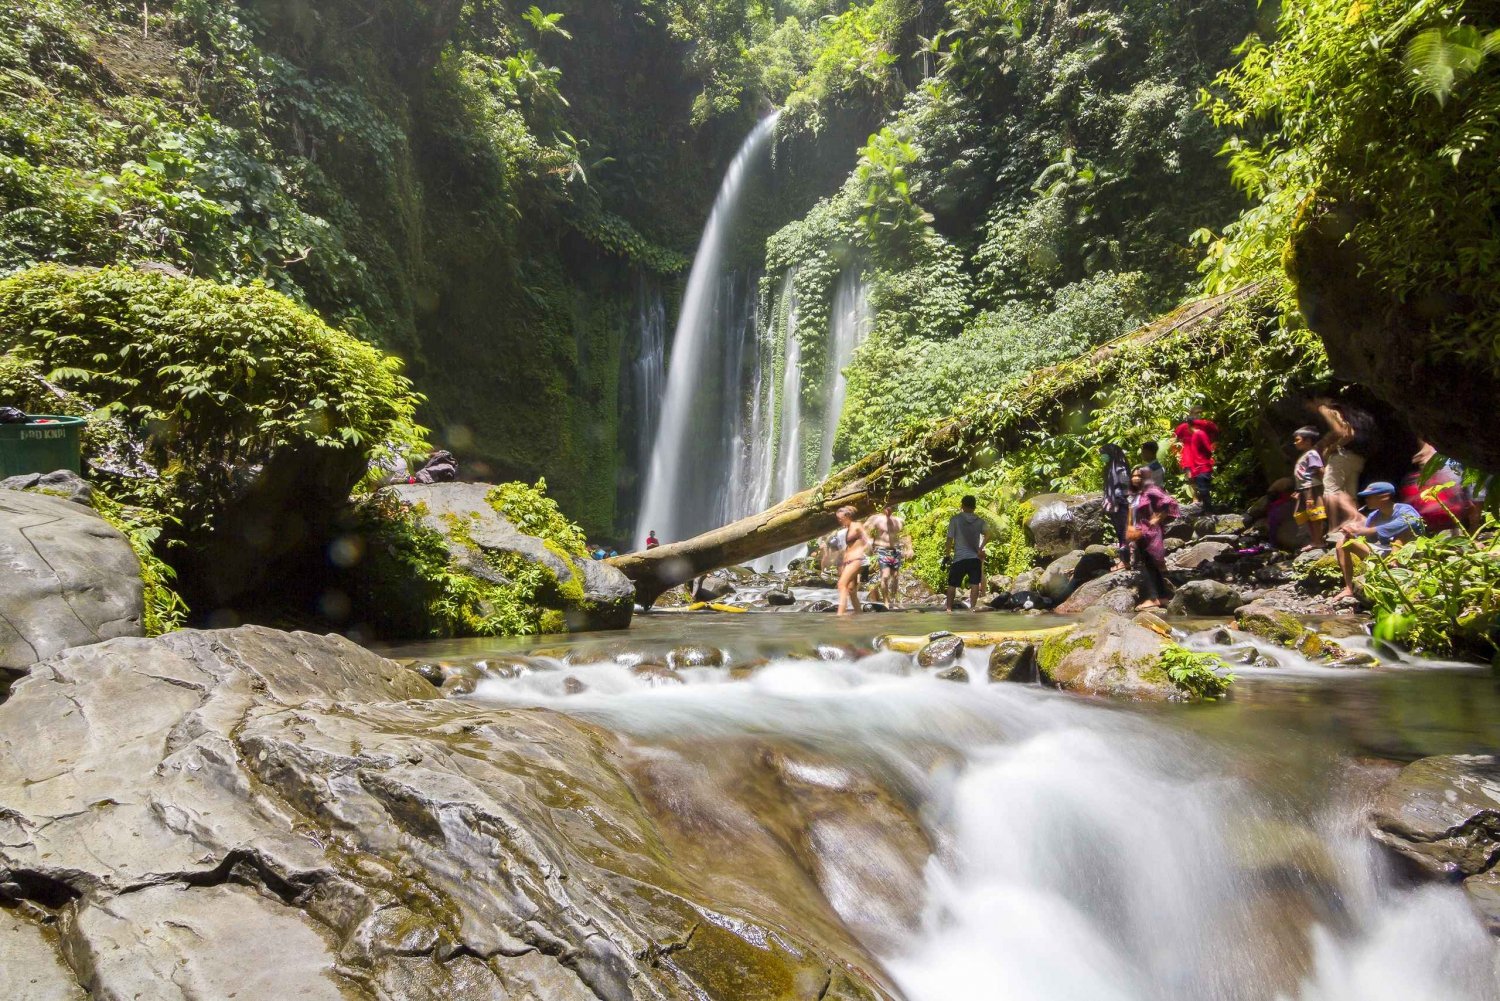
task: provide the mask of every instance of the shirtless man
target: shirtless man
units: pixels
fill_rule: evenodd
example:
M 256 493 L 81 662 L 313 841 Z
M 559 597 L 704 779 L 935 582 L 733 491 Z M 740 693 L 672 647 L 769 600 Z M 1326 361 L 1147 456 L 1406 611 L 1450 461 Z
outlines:
M 886 605 L 892 609 L 897 608 L 899 575 L 905 556 L 903 545 L 904 523 L 894 512 L 894 506 L 888 503 L 883 508 L 881 512 L 873 516 L 865 524 L 874 546 L 880 577 L 880 591 Z
M 839 522 L 845 531 L 845 546 L 842 553 L 838 586 L 839 599 L 837 615 L 842 616 L 846 614 L 855 615 L 860 613 L 859 578 L 870 542 L 869 534 L 863 525 L 855 519 L 856 509 L 850 505 L 839 509 L 836 514 Z

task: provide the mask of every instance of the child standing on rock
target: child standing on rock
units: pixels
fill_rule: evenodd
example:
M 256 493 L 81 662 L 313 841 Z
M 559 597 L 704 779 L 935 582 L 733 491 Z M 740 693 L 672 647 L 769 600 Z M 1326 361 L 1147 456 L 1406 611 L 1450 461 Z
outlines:
M 1303 548 L 1303 552 L 1324 548 L 1326 538 L 1327 518 L 1323 495 L 1324 461 L 1317 446 L 1321 433 L 1311 426 L 1301 428 L 1294 433 L 1294 445 L 1300 454 L 1294 469 L 1294 484 L 1297 494 L 1294 518 L 1298 524 L 1307 526 L 1311 537 L 1311 544 Z

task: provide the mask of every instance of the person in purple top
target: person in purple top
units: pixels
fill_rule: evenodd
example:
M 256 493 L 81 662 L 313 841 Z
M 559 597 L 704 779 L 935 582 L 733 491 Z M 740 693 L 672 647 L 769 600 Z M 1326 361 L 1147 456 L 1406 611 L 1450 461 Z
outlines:
M 1127 535 L 1130 540 L 1133 566 L 1138 575 L 1139 609 L 1160 608 L 1171 591 L 1165 577 L 1166 563 L 1164 526 L 1167 521 L 1177 518 L 1180 513 L 1177 501 L 1155 484 L 1149 468 L 1143 466 L 1134 470 L 1131 479 L 1133 491 L 1130 501 Z
M 1395 547 L 1412 541 L 1425 524 L 1420 513 L 1410 505 L 1395 502 L 1396 490 L 1390 482 L 1376 481 L 1358 494 L 1359 499 L 1367 501 L 1372 509 L 1362 522 L 1359 518 L 1351 519 L 1341 527 L 1347 538 L 1336 550 L 1345 586 L 1335 600 L 1354 598 L 1353 571 L 1357 560 L 1390 554 Z

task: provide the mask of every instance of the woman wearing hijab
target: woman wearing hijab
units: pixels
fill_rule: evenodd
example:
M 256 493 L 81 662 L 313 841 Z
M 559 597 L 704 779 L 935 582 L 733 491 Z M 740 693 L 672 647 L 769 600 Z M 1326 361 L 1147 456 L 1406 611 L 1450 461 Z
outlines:
M 1110 519 L 1116 534 L 1118 546 L 1117 565 L 1124 565 L 1128 551 L 1127 526 L 1129 513 L 1131 485 L 1131 470 L 1122 448 L 1114 442 L 1102 445 L 1100 451 L 1105 460 L 1103 498 L 1103 506 Z
M 1139 609 L 1160 608 L 1170 595 L 1170 588 L 1165 578 L 1166 562 L 1164 526 L 1166 522 L 1179 517 L 1178 502 L 1154 483 L 1148 468 L 1143 466 L 1134 470 L 1130 481 L 1135 491 L 1130 504 L 1127 534 L 1131 544 L 1132 565 L 1138 573 Z

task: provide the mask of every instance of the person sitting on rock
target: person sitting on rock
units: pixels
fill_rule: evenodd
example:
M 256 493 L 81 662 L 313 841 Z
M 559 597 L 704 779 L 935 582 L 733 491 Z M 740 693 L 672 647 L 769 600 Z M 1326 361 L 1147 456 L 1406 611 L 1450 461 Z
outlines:
M 1362 520 L 1355 517 L 1340 527 L 1347 537 L 1336 549 L 1337 560 L 1343 576 L 1344 588 L 1336 597 L 1336 601 L 1355 598 L 1353 587 L 1356 562 L 1375 556 L 1386 557 L 1397 547 L 1414 540 L 1424 525 L 1421 514 L 1410 505 L 1396 502 L 1396 488 L 1390 482 L 1376 481 L 1357 494 L 1359 499 L 1368 501 L 1372 511 Z
M 1134 470 L 1131 480 L 1133 491 L 1127 529 L 1132 551 L 1131 563 L 1138 575 L 1139 610 L 1160 608 L 1172 592 L 1165 576 L 1166 564 L 1164 524 L 1180 515 L 1179 505 L 1173 497 L 1155 484 L 1147 467 L 1141 466 Z
M 1312 542 L 1301 550 L 1307 552 L 1324 548 L 1327 523 L 1327 516 L 1323 498 L 1323 460 L 1317 446 L 1320 435 L 1318 429 L 1308 426 L 1295 431 L 1293 439 L 1294 445 L 1300 454 L 1294 468 L 1294 482 L 1297 492 L 1297 504 L 1294 516 L 1296 522 L 1307 527 Z
M 660 544 L 656 534 L 653 529 L 653 531 L 648 532 L 648 536 L 645 542 L 645 549 L 649 551 L 657 548 Z

